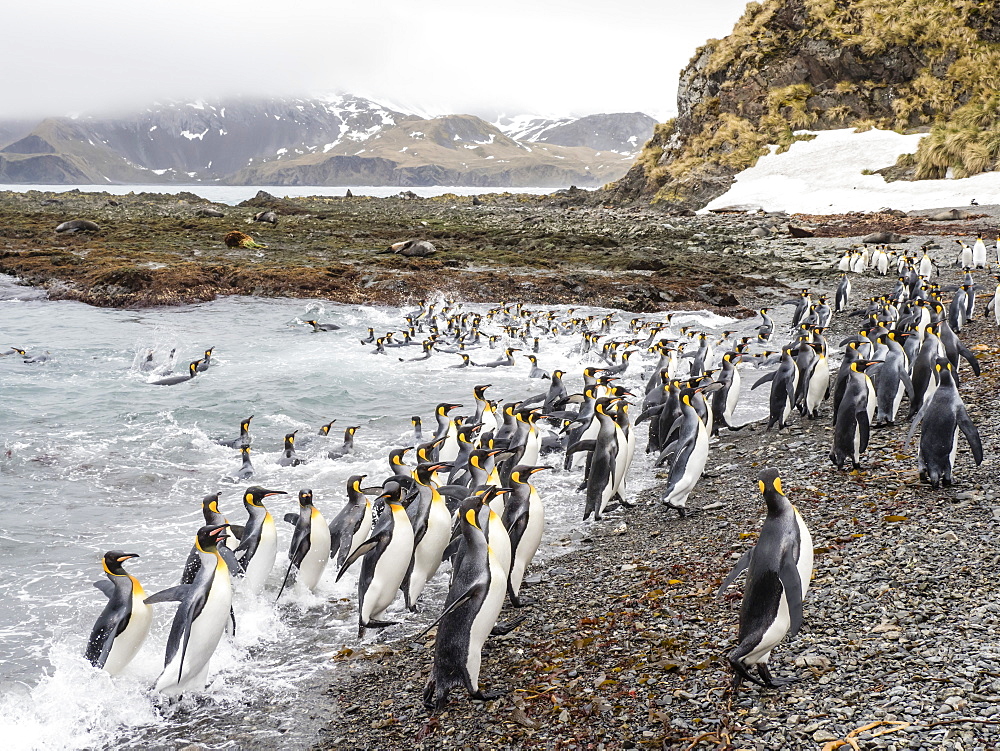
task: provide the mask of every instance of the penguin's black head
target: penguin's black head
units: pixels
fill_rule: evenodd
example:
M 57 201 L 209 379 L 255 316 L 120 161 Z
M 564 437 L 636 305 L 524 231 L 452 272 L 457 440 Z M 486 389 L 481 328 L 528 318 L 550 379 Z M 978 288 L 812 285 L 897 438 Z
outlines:
M 207 349 L 206 351 L 205 349 L 204 355 L 206 359 L 211 357 L 213 353 L 214 349 L 214 347 Z
M 474 387 L 474 393 L 475 397 L 480 399 L 484 398 L 485 391 L 492 386 L 490 384 L 483 385 L 479 385 Z
M 196 547 L 203 552 L 214 552 L 219 544 L 226 539 L 228 524 L 220 525 L 205 525 L 198 530 L 196 538 Z
M 189 363 L 189 372 L 193 377 L 197 371 L 197 367 L 201 362 L 201 360 L 197 360 Z
M 331 420 L 328 424 L 321 426 L 319 433 L 321 435 L 328 435 L 330 430 L 332 426 L 337 420 Z
M 516 483 L 520 484 L 524 484 L 528 482 L 531 475 L 541 471 L 553 469 L 553 466 L 542 466 L 518 465 L 511 471 L 511 480 Z
M 203 498 L 203 508 L 214 513 L 219 513 L 218 507 L 218 503 L 220 495 L 219 493 L 213 493 L 215 494 L 208 495 Z
M 776 494 L 783 495 L 783 491 L 780 477 L 778 471 L 773 468 L 766 468 L 758 474 L 758 483 L 761 493 L 767 496 L 770 494 Z
M 434 474 L 439 471 L 445 469 L 449 469 L 455 466 L 451 463 L 443 462 L 429 462 L 419 464 L 416 468 L 416 478 L 419 483 L 426 486 L 430 484 Z
M 253 419 L 253 415 L 249 417 L 241 423 L 241 430 L 245 432 L 249 430 L 251 420 Z
M 298 495 L 298 499 L 300 506 L 311 506 L 313 502 L 313 494 L 311 489 L 301 489 Z
M 442 403 L 438 405 L 436 410 L 437 414 L 444 416 L 448 414 L 451 410 L 464 406 L 460 404 L 456 404 Z
M 125 576 L 128 574 L 123 569 L 122 564 L 129 559 L 139 557 L 139 554 L 116 551 L 107 551 L 103 558 L 103 566 L 106 573 L 116 576 Z
M 287 445 L 294 445 L 295 436 L 298 430 L 286 434 L 284 440 Z
M 244 501 L 246 505 L 260 507 L 264 498 L 274 495 L 281 494 L 288 494 L 284 491 L 271 490 L 258 486 L 252 486 L 247 488 L 244 494 Z

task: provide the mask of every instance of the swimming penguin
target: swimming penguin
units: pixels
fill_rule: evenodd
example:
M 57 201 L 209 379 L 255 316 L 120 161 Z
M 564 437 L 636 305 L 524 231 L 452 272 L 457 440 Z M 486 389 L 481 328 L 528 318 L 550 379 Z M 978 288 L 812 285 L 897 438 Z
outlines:
M 329 527 L 331 538 L 331 558 L 336 556 L 338 569 L 342 567 L 347 558 L 369 537 L 372 527 L 372 507 L 360 484 L 367 475 L 354 475 L 347 480 L 348 503 L 333 520 Z
M 413 429 L 412 439 L 415 445 L 423 442 L 422 425 L 421 416 L 411 416 L 411 422 Z
M 538 366 L 537 361 L 537 357 L 534 355 L 526 355 L 527 358 L 531 364 L 531 368 L 528 375 L 529 378 L 542 379 L 550 379 L 550 374 Z
M 336 459 L 344 456 L 353 453 L 354 449 L 354 435 L 360 426 L 351 426 L 345 429 L 343 444 L 328 451 L 328 458 L 332 459 Z
M 300 509 L 298 514 L 289 513 L 284 516 L 285 521 L 295 525 L 288 553 L 289 565 L 276 599 L 280 599 L 293 568 L 297 570 L 296 581 L 302 583 L 309 591 L 314 591 L 331 556 L 331 537 L 330 530 L 324 517 L 313 504 L 313 495 L 311 489 L 301 489 L 298 496 Z
M 146 595 L 139 581 L 126 572 L 122 566 L 125 561 L 140 555 L 115 551 L 108 551 L 103 558 L 103 566 L 107 579 L 94 582 L 94 586 L 108 597 L 108 602 L 95 623 L 90 635 L 85 654 L 86 659 L 97 668 L 102 668 L 111 675 L 118 675 L 132 660 L 148 634 L 152 618 L 152 608 L 144 602 Z
M 208 370 L 211 364 L 211 359 L 214 351 L 214 347 L 204 351 L 203 357 L 196 368 L 197 372 L 204 372 Z
M 519 595 L 525 572 L 539 546 L 545 525 L 545 510 L 536 489 L 530 482 L 531 475 L 553 467 L 541 466 L 517 465 L 512 471 L 510 477 L 512 490 L 506 497 L 502 522 L 508 532 L 511 548 L 511 563 L 508 581 L 508 597 L 513 607 L 521 607 L 530 603 Z
M 285 435 L 284 440 L 284 446 L 282 455 L 277 462 L 278 466 L 298 466 L 301 462 L 297 456 L 294 445 L 295 437 L 297 430 Z
M 172 375 L 148 382 L 150 385 L 174 385 L 194 379 L 198 371 L 197 368 L 201 361 L 197 360 L 189 363 L 188 374 L 184 375 L 178 374 Z
M 251 478 L 254 473 L 254 469 L 250 459 L 250 446 L 244 446 L 240 448 L 242 463 L 241 468 L 236 472 L 234 480 L 245 480 Z
M 907 439 L 910 443 L 918 425 L 922 425 L 919 446 L 918 465 L 921 479 L 936 488 L 941 484 L 947 487 L 952 484 L 955 459 L 957 454 L 958 434 L 961 430 L 970 446 L 974 460 L 978 466 L 983 462 L 983 448 L 978 430 L 970 418 L 953 377 L 953 367 L 947 359 L 941 357 L 935 365 L 940 378 L 940 384 L 928 401 L 924 404 L 913 421 Z
M 174 617 L 167 643 L 164 669 L 154 686 L 164 694 L 175 695 L 192 690 L 202 690 L 206 687 L 210 660 L 230 620 L 232 604 L 232 590 L 230 573 L 227 565 L 218 552 L 218 545 L 225 541 L 226 527 L 205 525 L 198 530 L 195 543 L 201 557 L 201 566 L 193 582 L 172 587 L 145 599 L 147 605 L 171 601 L 180 602 Z
M 418 600 L 426 584 L 436 573 L 442 561 L 442 556 L 452 536 L 452 518 L 444 499 L 438 490 L 437 471 L 451 467 L 447 462 L 419 464 L 412 474 L 417 486 L 417 498 L 405 509 L 413 531 L 413 554 L 401 584 L 406 606 L 410 611 L 415 611 Z
M 273 495 L 286 494 L 285 491 L 270 490 L 257 486 L 251 486 L 245 490 L 243 498 L 245 507 L 249 515 L 240 544 L 236 549 L 237 559 L 244 572 L 244 579 L 249 590 L 256 593 L 262 591 L 275 562 L 277 546 L 276 532 L 273 518 L 263 504 L 263 499 Z
M 250 446 L 252 441 L 249 431 L 250 423 L 253 419 L 253 415 L 240 422 L 240 434 L 239 438 L 228 440 L 216 440 L 217 444 L 231 448 L 241 449 Z
M 320 332 L 340 330 L 341 326 L 330 323 L 325 323 L 321 324 L 314 320 L 307 320 L 306 323 L 312 326 L 313 332 Z
M 378 500 L 386 502 L 387 510 L 379 518 L 368 540 L 362 543 L 345 561 L 338 572 L 337 581 L 357 559 L 363 556 L 362 566 L 358 584 L 359 618 L 358 639 L 362 638 L 366 628 L 381 628 L 394 625 L 394 621 L 379 620 L 386 609 L 391 605 L 407 571 L 413 552 L 414 539 L 412 526 L 401 503 L 401 489 L 398 484 L 390 483 Z
M 235 538 L 237 530 L 241 538 L 245 530 L 243 526 L 230 525 L 228 521 L 218 509 L 218 502 L 219 494 L 215 493 L 204 497 L 202 503 L 202 510 L 206 525 L 215 527 L 224 526 L 228 529 L 225 541 L 219 548 L 219 553 L 223 557 L 233 577 L 243 575 L 243 570 L 236 558 L 234 553 L 239 543 Z M 193 582 L 201 566 L 201 556 L 197 546 L 193 545 L 186 560 L 184 568 L 181 575 L 180 584 L 189 584 Z M 235 616 L 233 622 L 235 629 Z
M 802 603 L 812 577 L 813 559 L 812 538 L 801 516 L 783 493 L 777 470 L 767 468 L 758 475 L 758 483 L 767 505 L 767 517 L 762 527 L 756 544 L 742 556 L 720 587 L 720 594 L 746 569 L 747 578 L 741 605 L 738 646 L 729 653 L 728 660 L 734 672 L 734 690 L 745 679 L 762 686 L 776 688 L 795 680 L 773 678 L 767 665 L 772 650 L 786 635 L 795 636 L 803 620 Z M 748 672 L 754 665 L 757 669 L 759 679 Z
M 202 501 L 202 508 L 205 524 L 216 526 L 228 525 L 228 531 L 226 541 L 226 545 L 233 550 L 238 546 L 239 540 L 243 537 L 244 527 L 241 525 L 236 525 L 230 524 L 228 520 L 220 511 L 218 507 L 220 493 L 214 493 L 204 497 Z
M 331 429 L 336 420 L 334 419 L 319 428 L 318 435 L 323 436 L 328 436 Z
M 436 623 L 437 631 L 433 666 L 423 693 L 423 702 L 428 711 L 438 711 L 446 705 L 450 691 L 460 686 L 467 690 L 471 698 L 482 700 L 496 698 L 496 694 L 487 694 L 480 689 L 479 680 L 483 646 L 498 618 L 506 590 L 507 577 L 478 522 L 475 507 L 480 501 L 471 496 L 463 506 L 459 519 L 465 551 L 457 563 L 443 611 Z

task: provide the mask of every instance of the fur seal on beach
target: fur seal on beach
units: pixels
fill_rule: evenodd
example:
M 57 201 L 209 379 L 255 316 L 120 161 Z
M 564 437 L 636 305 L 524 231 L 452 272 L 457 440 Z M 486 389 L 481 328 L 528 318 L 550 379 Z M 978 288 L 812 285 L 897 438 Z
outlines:
M 90 232 L 96 232 L 100 230 L 100 226 L 93 221 L 76 219 L 64 222 L 60 224 L 55 228 L 55 232 L 60 233 L 72 233 L 85 231 Z

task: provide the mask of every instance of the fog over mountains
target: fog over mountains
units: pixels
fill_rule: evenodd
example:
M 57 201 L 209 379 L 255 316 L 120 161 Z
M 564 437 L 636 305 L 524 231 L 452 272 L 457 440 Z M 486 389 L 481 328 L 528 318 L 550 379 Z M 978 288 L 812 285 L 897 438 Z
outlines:
M 460 114 L 426 118 L 358 96 L 340 95 L 318 98 L 285 98 L 158 104 L 132 114 L 109 117 L 48 118 L 40 122 L 0 122 L 0 182 L 54 184 L 155 183 L 200 183 L 291 185 L 445 185 L 495 187 L 598 186 L 623 176 L 651 134 L 656 121 L 641 113 L 596 114 L 578 118 L 504 117 L 493 124 L 473 115 Z

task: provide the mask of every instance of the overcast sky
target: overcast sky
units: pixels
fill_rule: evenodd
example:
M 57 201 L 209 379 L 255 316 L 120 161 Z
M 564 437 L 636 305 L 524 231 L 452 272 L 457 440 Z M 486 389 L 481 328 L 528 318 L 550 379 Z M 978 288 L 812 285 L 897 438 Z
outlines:
M 4 8 L 4 32 L 1 48 L 0 119 L 86 112 L 103 113 L 142 106 L 156 100 L 214 98 L 230 95 L 269 96 L 354 92 L 431 113 L 580 115 L 597 112 L 642 111 L 662 120 L 674 113 L 677 74 L 704 40 L 727 35 L 747 4 L 744 0 L 535 0 L 463 1 L 451 0 L 288 0 L 265 3 L 258 0 L 96 0 L 10 0 Z

